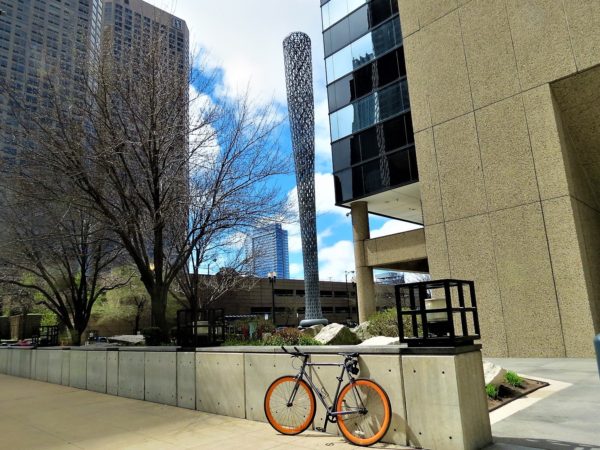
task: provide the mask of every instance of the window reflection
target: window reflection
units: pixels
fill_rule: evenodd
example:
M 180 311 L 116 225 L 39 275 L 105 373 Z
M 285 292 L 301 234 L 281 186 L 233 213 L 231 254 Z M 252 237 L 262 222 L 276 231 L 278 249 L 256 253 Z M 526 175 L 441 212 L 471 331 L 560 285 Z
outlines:
M 394 83 L 335 112 L 330 115 L 330 122 L 332 142 L 371 126 L 409 109 L 408 92 L 406 88 L 406 78 L 398 83 Z
M 321 7 L 322 15 L 323 28 L 324 30 L 367 2 L 367 0 L 332 0 Z
M 386 23 L 340 50 L 327 58 L 325 62 L 326 64 L 327 82 L 330 83 L 359 67 L 364 65 L 401 43 L 401 37 L 399 19 L 396 17 Z

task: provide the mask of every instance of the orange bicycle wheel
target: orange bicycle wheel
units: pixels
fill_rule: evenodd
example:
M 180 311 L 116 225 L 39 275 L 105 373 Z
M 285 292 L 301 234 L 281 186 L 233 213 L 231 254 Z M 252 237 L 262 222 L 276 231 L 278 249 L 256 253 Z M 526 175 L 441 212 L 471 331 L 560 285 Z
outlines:
M 383 389 L 376 383 L 370 380 L 359 379 L 352 383 L 348 383 L 342 390 L 338 398 L 336 406 L 337 411 L 346 413 L 337 416 L 339 429 L 348 441 L 359 446 L 369 446 L 379 441 L 386 433 L 390 425 L 392 412 L 389 398 Z
M 316 410 L 316 403 L 314 394 L 312 390 L 304 380 L 298 380 L 293 376 L 284 376 L 275 380 L 270 386 L 265 394 L 264 405 L 265 414 L 269 422 L 278 432 L 288 435 L 293 435 L 298 434 L 307 429 L 312 422 L 314 418 Z M 296 384 L 298 384 L 298 388 L 293 402 L 290 405 L 289 401 Z

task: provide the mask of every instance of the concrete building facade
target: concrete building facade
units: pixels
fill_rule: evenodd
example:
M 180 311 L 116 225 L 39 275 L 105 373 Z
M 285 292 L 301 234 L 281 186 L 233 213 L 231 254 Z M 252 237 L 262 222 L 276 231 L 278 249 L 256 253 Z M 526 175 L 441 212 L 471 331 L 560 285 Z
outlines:
M 418 189 L 424 229 L 386 237 L 386 246 L 376 246 L 368 235 L 367 212 L 373 212 L 368 196 L 350 204 L 355 231 L 356 264 L 369 268 L 418 264 L 428 269 L 433 279 L 454 278 L 475 280 L 484 353 L 491 356 L 579 357 L 593 355 L 592 337 L 600 331 L 600 134 L 600 2 L 585 0 L 527 0 L 399 0 L 399 9 L 418 172 Z M 371 302 L 359 278 L 358 304 Z

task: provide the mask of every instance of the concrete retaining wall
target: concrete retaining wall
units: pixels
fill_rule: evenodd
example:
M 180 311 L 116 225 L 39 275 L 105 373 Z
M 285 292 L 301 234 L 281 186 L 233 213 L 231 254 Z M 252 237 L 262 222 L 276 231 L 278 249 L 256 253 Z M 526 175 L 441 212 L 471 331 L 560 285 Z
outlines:
M 183 352 L 173 348 L 118 348 L 92 349 L 83 347 L 70 349 L 40 349 L 0 348 L 0 373 L 59 384 L 131 398 L 257 421 L 266 421 L 263 408 L 264 394 L 270 383 L 279 376 L 296 373 L 297 363 L 278 349 L 266 347 L 199 349 L 195 352 Z M 360 378 L 372 378 L 382 386 L 390 398 L 393 414 L 391 427 L 382 441 L 428 448 L 461 449 L 479 449 L 492 441 L 484 385 L 481 355 L 478 346 L 467 349 L 428 349 L 417 350 L 388 345 L 384 347 L 310 347 L 311 362 L 330 362 L 340 360 L 337 351 L 360 351 Z M 310 367 L 313 380 L 322 382 L 329 395 L 334 396 L 339 370 L 336 366 Z M 319 401 L 314 426 L 322 426 L 325 412 Z M 331 425 L 327 431 L 337 433 L 337 427 Z

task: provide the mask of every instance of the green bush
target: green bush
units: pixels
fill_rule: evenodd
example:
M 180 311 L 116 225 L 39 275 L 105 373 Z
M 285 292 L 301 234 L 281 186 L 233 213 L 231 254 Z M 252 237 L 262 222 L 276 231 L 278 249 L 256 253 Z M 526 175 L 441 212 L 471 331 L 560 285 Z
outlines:
M 161 345 L 162 341 L 162 330 L 158 327 L 150 327 L 142 329 L 142 334 L 145 339 L 145 344 L 149 346 L 156 346 Z
M 285 328 L 275 332 L 264 341 L 264 345 L 274 346 L 289 345 L 321 345 L 320 342 L 298 330 L 294 328 Z
M 505 381 L 509 384 L 514 387 L 522 387 L 523 382 L 523 378 L 519 376 L 519 375 L 512 371 L 507 371 L 505 375 Z
M 487 384 L 485 387 L 486 392 L 488 397 L 492 399 L 496 399 L 498 396 L 498 389 L 495 385 L 491 384 Z
M 369 319 L 369 324 L 367 328 L 368 333 L 373 336 L 377 336 L 398 337 L 398 325 L 396 308 L 394 307 L 374 313 Z

